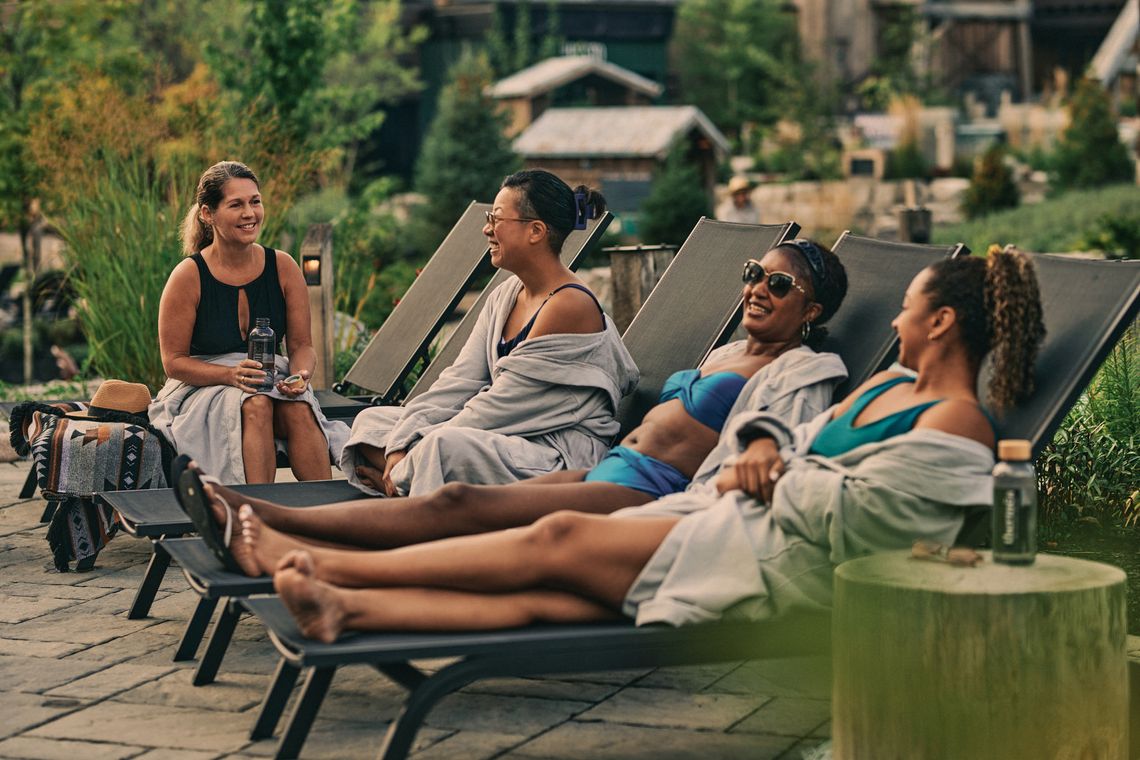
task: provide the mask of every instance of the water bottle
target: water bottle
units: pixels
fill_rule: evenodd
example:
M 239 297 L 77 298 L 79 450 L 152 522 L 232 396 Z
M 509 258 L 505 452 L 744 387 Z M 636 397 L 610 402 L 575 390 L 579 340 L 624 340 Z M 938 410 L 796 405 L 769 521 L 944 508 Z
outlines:
M 994 562 L 1014 565 L 1031 564 L 1035 561 L 1037 512 L 1036 497 L 1036 479 L 1032 462 L 1031 443 L 1025 440 L 1003 440 L 998 443 L 998 461 L 993 470 L 994 487 L 992 540 Z
M 250 331 L 248 338 L 248 350 L 247 357 L 251 360 L 258 361 L 265 372 L 265 378 L 256 389 L 260 391 L 268 391 L 274 389 L 275 379 L 275 334 L 269 323 L 269 318 L 257 318 L 254 329 Z

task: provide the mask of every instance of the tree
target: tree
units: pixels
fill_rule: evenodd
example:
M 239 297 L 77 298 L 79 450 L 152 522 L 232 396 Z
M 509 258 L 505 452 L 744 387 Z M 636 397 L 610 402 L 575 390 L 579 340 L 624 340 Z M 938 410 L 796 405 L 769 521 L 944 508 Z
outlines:
M 560 19 L 556 0 L 550 0 L 546 3 L 544 34 L 536 50 L 532 43 L 534 34 L 530 4 L 529 0 L 519 0 L 514 15 L 514 25 L 509 36 L 503 11 L 499 3 L 494 3 L 492 14 L 492 27 L 486 38 L 486 50 L 495 79 L 502 78 L 547 58 L 559 55 L 563 40 L 560 34 Z
M 448 83 L 441 92 L 437 114 L 427 133 L 416 169 L 415 188 L 425 196 L 426 202 L 418 208 L 414 218 L 417 247 L 424 252 L 432 251 L 443 238 L 454 222 L 472 200 L 489 201 L 493 198 L 503 177 L 518 169 L 520 162 L 503 133 L 507 117 L 497 111 L 494 102 L 483 92 L 491 80 L 491 68 L 485 56 L 466 53 L 451 70 Z
M 1005 150 L 1000 144 L 994 144 L 976 161 L 974 172 L 964 197 L 962 207 L 967 217 L 973 219 L 1001 209 L 1016 207 L 1020 201 L 1020 194 L 1010 169 L 1004 162 Z
M 687 144 L 681 143 L 673 148 L 653 182 L 650 192 L 642 208 L 639 226 L 639 238 L 646 243 L 680 245 L 701 217 L 710 215 L 710 201 L 702 180 L 695 166 L 686 159 Z
M 1059 186 L 1066 188 L 1094 187 L 1113 182 L 1124 182 L 1133 180 L 1135 169 L 1126 148 L 1119 138 L 1117 124 L 1108 95 L 1095 80 L 1084 78 L 1078 84 L 1069 104 L 1070 123 L 1062 134 L 1055 155 L 1055 165 Z
M 685 101 L 698 106 L 722 129 L 737 135 L 745 122 L 772 124 L 779 117 L 787 84 L 792 78 L 787 69 L 797 66 L 797 32 L 795 18 L 783 9 L 785 4 L 775 0 L 684 0 L 678 10 L 674 38 L 675 54 Z

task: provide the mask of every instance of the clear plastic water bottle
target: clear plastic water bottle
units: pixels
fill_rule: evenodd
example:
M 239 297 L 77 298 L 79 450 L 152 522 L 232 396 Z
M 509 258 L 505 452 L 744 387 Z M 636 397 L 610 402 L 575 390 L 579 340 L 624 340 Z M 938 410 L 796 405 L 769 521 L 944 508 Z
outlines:
M 265 373 L 265 379 L 256 388 L 261 391 L 267 391 L 272 390 L 275 384 L 275 334 L 269 323 L 269 318 L 257 318 L 254 329 L 248 334 L 248 349 L 247 358 L 259 362 Z
M 998 462 L 993 469 L 994 487 L 992 540 L 994 562 L 1013 565 L 1030 564 L 1035 561 L 1037 512 L 1036 495 L 1036 479 L 1032 462 L 1031 442 L 1024 440 L 1003 440 L 998 443 Z

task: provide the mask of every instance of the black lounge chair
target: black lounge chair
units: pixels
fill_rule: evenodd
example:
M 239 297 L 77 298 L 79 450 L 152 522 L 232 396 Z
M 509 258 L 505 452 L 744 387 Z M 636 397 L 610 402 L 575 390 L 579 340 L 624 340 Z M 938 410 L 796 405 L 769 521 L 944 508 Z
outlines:
M 341 411 L 329 417 L 347 419 L 381 398 L 396 398 L 403 384 L 446 317 L 451 312 L 478 271 L 480 264 L 489 260 L 482 230 L 490 205 L 473 201 L 348 375 L 349 382 L 367 382 L 369 388 L 385 389 L 370 401 L 325 395 L 331 404 L 341 403 Z M 159 490 L 104 492 L 97 496 L 116 511 L 127 534 L 153 540 L 151 560 L 127 616 L 131 619 L 146 617 L 171 559 L 156 543 L 159 538 L 180 536 L 193 532 L 193 526 L 174 499 L 172 488 Z M 572 231 L 563 244 L 562 259 L 572 270 L 596 244 L 614 217 L 607 212 L 587 222 L 586 229 Z M 295 495 L 279 495 L 282 502 L 297 506 L 359 498 L 361 493 L 341 479 L 305 484 L 319 500 L 306 501 Z M 478 313 L 468 313 L 429 368 L 442 358 L 453 361 L 474 324 Z M 375 380 L 363 380 L 356 370 L 366 360 L 359 372 L 376 370 Z M 476 304 L 480 307 L 488 294 L 488 286 Z M 461 276 L 448 276 L 448 269 L 458 270 Z M 278 499 L 274 490 L 262 497 Z M 303 484 L 281 484 L 277 487 L 298 487 Z M 395 318 L 398 329 L 388 329 Z M 209 614 L 200 622 L 204 630 Z M 423 328 L 428 322 L 433 325 L 430 330 Z M 479 235 L 478 245 L 472 235 Z M 448 298 L 439 299 L 442 291 Z
M 796 224 L 753 226 L 702 220 L 691 234 L 623 337 L 642 374 L 639 389 L 656 400 L 669 373 L 696 365 L 737 326 L 740 309 L 739 268 L 746 259 L 795 233 Z M 218 600 L 227 599 L 193 681 L 197 686 L 213 681 L 241 610 L 236 598 L 256 593 L 272 593 L 271 579 L 251 579 L 225 571 L 212 555 L 199 553 L 203 545 L 198 538 L 168 538 L 160 541 L 154 552 L 172 556 L 202 598 L 187 627 L 174 659 L 192 659 Z M 319 481 L 322 485 L 299 483 L 258 486 L 257 496 L 272 500 L 287 493 L 290 505 L 311 505 L 362 497 L 361 493 L 343 481 Z M 639 419 L 642 411 L 627 404 L 618 413 L 622 420 Z M 107 495 L 126 505 L 134 497 L 123 491 Z M 670 318 L 686 305 L 686 319 Z M 337 483 L 336 498 L 328 499 L 333 483 Z M 707 294 L 693 303 L 692 292 Z M 169 501 L 173 503 L 172 491 L 163 491 Z M 663 333 L 658 326 L 667 325 L 671 328 Z M 175 503 L 171 511 L 182 514 Z
M 258 727 L 264 732 L 269 722 L 267 708 L 280 708 L 294 679 L 305 668 L 309 672 L 276 756 L 295 758 L 337 666 L 366 662 L 411 691 L 403 709 L 389 728 L 380 756 L 387 759 L 405 757 L 419 725 L 432 706 L 444 696 L 479 678 L 510 675 L 517 676 L 737 660 L 829 651 L 830 616 L 818 614 L 794 614 L 785 619 L 763 623 L 718 623 L 681 628 L 651 627 L 639 629 L 628 622 L 571 626 L 537 626 L 491 633 L 351 634 L 328 646 L 302 637 L 278 598 L 267 597 L 247 599 L 244 605 L 265 623 L 282 657 L 276 681 L 264 701 Z M 1015 409 L 999 426 L 1001 437 L 1029 439 L 1038 453 L 1126 328 L 1136 319 L 1140 306 L 1140 262 L 1101 262 L 1038 254 L 1036 258 L 1048 333 L 1037 364 L 1037 390 L 1032 398 Z M 410 666 L 410 659 L 458 656 L 459 660 L 428 676 Z
M 851 370 L 855 385 L 891 362 L 897 340 L 888 325 L 907 282 L 921 269 L 939 259 L 964 252 L 963 246 L 944 247 L 889 244 L 845 234 L 834 250 L 849 263 L 849 300 L 834 320 L 828 348 L 841 354 Z M 739 299 L 734 299 L 731 314 L 703 313 L 717 329 L 700 331 L 698 319 L 667 320 L 660 315 L 676 313 L 679 306 L 705 301 L 692 296 L 726 287 L 726 282 L 693 283 L 694 266 L 700 266 L 700 277 L 711 278 L 717 273 L 716 262 L 689 254 L 674 262 L 627 332 L 626 339 L 642 370 L 654 390 L 646 396 L 655 400 L 665 378 L 677 369 L 692 365 L 679 360 L 675 347 L 705 345 L 697 355 L 702 358 L 713 346 L 735 329 L 739 319 Z M 239 596 L 257 593 L 273 593 L 270 579 L 252 579 L 226 572 L 198 538 L 163 541 L 164 548 L 178 561 L 192 586 L 203 596 L 203 605 L 228 596 L 194 678 L 195 686 L 212 682 L 244 605 Z M 749 226 L 709 222 L 699 224 L 686 244 L 705 250 L 717 242 L 722 258 L 728 250 L 736 255 L 721 264 L 735 281 L 738 266 L 746 259 L 756 255 L 756 249 L 741 245 L 740 236 L 747 234 Z M 282 695 L 288 695 L 298 671 L 285 662 L 280 666 L 253 731 L 254 739 L 270 735 L 282 708 Z M 294 717 L 281 746 L 300 746 L 305 731 L 301 724 L 312 717 Z M 670 345 L 670 351 L 642 352 L 642 342 L 652 346 Z M 626 407 L 626 411 L 641 414 L 635 403 Z

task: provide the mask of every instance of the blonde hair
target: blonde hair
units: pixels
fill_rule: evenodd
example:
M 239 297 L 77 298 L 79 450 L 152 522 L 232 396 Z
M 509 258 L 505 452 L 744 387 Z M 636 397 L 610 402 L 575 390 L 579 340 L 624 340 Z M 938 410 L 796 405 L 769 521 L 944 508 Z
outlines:
M 212 229 L 204 223 L 201 217 L 201 209 L 205 207 L 214 210 L 222 202 L 224 185 L 231 179 L 240 178 L 252 180 L 260 188 L 260 183 L 254 172 L 245 165 L 236 161 L 221 161 L 208 168 L 200 177 L 195 194 L 195 198 L 181 224 L 180 233 L 184 255 L 193 255 L 212 242 Z

